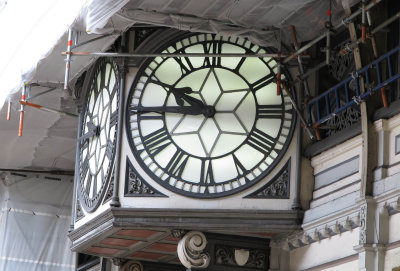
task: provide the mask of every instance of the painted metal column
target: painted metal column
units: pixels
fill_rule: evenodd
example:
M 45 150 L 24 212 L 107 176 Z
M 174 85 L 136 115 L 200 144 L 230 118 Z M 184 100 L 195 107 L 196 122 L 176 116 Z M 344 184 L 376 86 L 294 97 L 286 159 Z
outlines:
M 112 200 L 110 204 L 113 207 L 120 207 L 119 195 L 118 194 L 120 178 L 120 167 L 122 138 L 123 130 L 123 115 L 125 111 L 124 109 L 125 91 L 124 92 L 125 86 L 125 79 L 127 68 L 125 65 L 125 61 L 122 59 L 121 63 L 118 64 L 119 69 L 120 81 L 120 87 L 118 104 L 119 108 L 118 117 L 118 127 L 115 158 L 114 171 L 114 180 L 113 193 Z
M 75 166 L 74 182 L 73 187 L 73 198 L 71 214 L 71 221 L 69 229 L 69 231 L 73 231 L 74 230 L 74 226 L 76 213 L 77 193 L 77 186 L 79 179 L 79 167 L 80 151 L 79 153 L 80 147 L 80 140 L 79 140 L 82 127 L 82 115 L 81 108 L 78 108 L 78 116 L 79 114 L 78 122 L 77 141 L 76 145 Z

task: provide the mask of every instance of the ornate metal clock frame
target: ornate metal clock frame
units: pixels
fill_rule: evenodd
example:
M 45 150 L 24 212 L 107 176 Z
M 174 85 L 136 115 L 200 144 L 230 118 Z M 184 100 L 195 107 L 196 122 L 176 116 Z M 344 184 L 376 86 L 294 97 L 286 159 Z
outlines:
M 166 58 L 159 57 L 152 59 L 147 59 L 140 68 L 132 85 L 128 98 L 126 110 L 126 130 L 130 146 L 136 160 L 149 177 L 166 188 L 182 195 L 199 198 L 215 198 L 229 195 L 242 191 L 258 182 L 270 173 L 285 153 L 291 140 L 296 117 L 288 96 L 284 93 L 276 94 L 274 66 L 277 64 L 273 58 L 224 58 L 198 57 Z M 218 53 L 234 52 L 249 53 L 265 52 L 265 49 L 237 37 L 223 37 L 211 34 L 186 34 L 161 47 L 160 52 L 169 53 L 189 52 Z M 185 174 L 186 169 L 186 173 L 197 171 L 198 176 L 191 180 Z M 241 158 L 248 152 L 253 153 L 245 159 L 253 159 L 252 164 L 247 163 Z M 217 177 L 229 170 L 230 177 Z M 253 79 L 256 72 L 264 74 L 259 78 Z M 225 123 L 236 123 L 226 129 Z M 246 72 L 253 65 L 252 74 Z M 205 134 L 214 133 L 218 134 L 214 137 Z M 196 126 L 192 132 L 188 130 L 192 126 Z M 179 125 L 183 126 L 181 134 Z M 197 81 L 197 77 L 204 78 Z
M 118 68 L 115 62 L 109 59 L 103 58 L 98 60 L 94 66 L 89 71 L 84 84 L 83 89 L 86 93 L 85 98 L 85 104 L 80 117 L 80 129 L 78 142 L 79 154 L 78 189 L 79 200 L 84 209 L 88 212 L 93 212 L 100 204 L 109 184 L 113 170 L 118 126 L 118 104 L 120 88 L 120 84 Z

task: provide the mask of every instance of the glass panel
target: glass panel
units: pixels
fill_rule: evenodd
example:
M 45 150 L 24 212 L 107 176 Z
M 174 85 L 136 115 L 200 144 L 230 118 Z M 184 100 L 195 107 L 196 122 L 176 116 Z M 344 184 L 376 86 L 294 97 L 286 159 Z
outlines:
M 280 129 L 281 121 L 282 120 L 276 119 L 258 119 L 256 123 L 256 127 L 260 130 L 264 132 L 273 137 L 275 137 L 277 136 Z
M 105 69 L 105 85 L 107 86 L 109 82 L 112 69 L 112 67 L 110 63 L 107 63 Z
M 260 105 L 267 105 L 280 104 L 282 103 L 282 99 L 281 95 L 277 95 L 277 88 L 275 83 L 272 83 L 268 85 L 258 90 L 257 90 L 256 94 L 257 102 Z
M 171 131 L 172 136 L 173 135 L 181 133 L 195 132 L 199 131 L 200 128 L 202 123 L 205 121 L 205 117 L 202 115 L 186 115 L 183 119 L 181 123 L 178 125 L 174 131 Z
M 100 189 L 102 185 L 102 176 L 100 171 L 99 174 L 98 173 L 96 180 L 97 178 L 97 182 L 96 191 L 94 191 L 94 187 L 93 186 L 94 195 L 92 196 L 95 196 Z
M 118 101 L 117 96 L 116 94 L 113 98 L 113 99 L 111 103 L 111 111 L 114 112 L 117 110 L 117 99 Z
M 141 134 L 143 136 L 145 136 L 157 130 L 162 128 L 164 125 L 163 121 L 159 120 L 145 120 L 140 122 Z
M 141 105 L 144 106 L 160 106 L 164 105 L 164 102 L 166 98 L 167 94 L 166 90 L 161 86 L 156 84 L 150 83 L 146 86 L 146 87 L 142 97 L 141 100 Z
M 201 91 L 201 94 L 206 102 L 206 105 L 214 105 L 214 104 L 221 93 L 221 91 L 216 78 L 213 72 L 209 72 L 204 85 Z
M 202 160 L 191 157 L 190 157 L 187 162 L 186 166 L 182 175 L 182 179 L 187 180 L 191 182 L 198 183 L 200 182 L 201 168 L 201 161 Z
M 95 153 L 97 148 L 98 141 L 97 138 L 95 138 L 92 143 L 90 154 L 91 156 L 89 160 L 89 164 L 90 172 L 93 174 L 91 175 L 95 174 L 96 170 L 97 170 L 96 165 L 96 157 Z
M 106 157 L 104 160 L 102 167 L 105 174 L 107 173 L 107 170 L 109 166 L 110 162 L 110 160 Z
M 89 112 L 93 112 L 93 108 L 95 101 L 95 97 L 93 87 L 91 91 L 90 90 L 89 106 L 88 110 Z
M 234 161 L 231 155 L 217 159 L 213 160 L 212 159 L 212 164 L 215 182 L 218 183 L 226 181 L 234 178 L 237 177 L 237 173 L 235 167 Z
M 173 139 L 176 144 L 183 150 L 195 156 L 205 157 L 205 154 L 198 135 L 196 134 L 185 134 L 187 135 L 182 135 L 172 136 Z
M 250 146 L 246 144 L 242 146 L 235 152 L 235 155 L 244 167 L 248 170 L 252 169 L 252 168 L 260 162 L 261 162 L 264 157 L 264 155 L 260 152 Z
M 245 128 L 248 133 L 252 128 L 254 124 L 256 117 L 256 105 L 254 97 L 252 92 L 249 92 L 245 98 L 239 106 L 236 111 L 236 114 L 241 122 L 241 123 Z
M 108 143 L 106 143 L 102 145 L 99 153 L 99 163 L 102 163 L 103 160 L 105 155 L 106 145 Z M 100 144 L 99 145 L 100 147 Z
M 239 91 L 241 92 L 224 93 L 220 99 L 219 100 L 216 106 L 216 110 L 217 112 L 222 111 L 229 111 L 233 113 L 237 106 L 239 106 L 239 105 L 241 101 L 248 92 L 249 91 Z
M 115 126 L 112 126 L 109 131 L 110 131 L 109 134 L 109 139 L 112 141 L 114 141 L 115 137 Z
M 186 48 L 185 51 L 187 53 L 204 53 L 204 51 L 202 45 L 198 44 L 194 45 L 193 45 Z M 192 64 L 194 68 L 199 68 L 203 66 L 204 61 L 204 57 L 189 57 L 190 61 Z
M 171 131 L 175 131 L 175 130 L 181 122 L 184 119 L 185 115 L 176 114 L 172 113 L 166 113 L 165 116 L 166 126 L 169 132 L 171 133 Z
M 101 91 L 100 87 L 101 85 L 101 74 L 99 71 L 97 75 L 96 76 L 97 91 Z
M 165 168 L 170 160 L 177 150 L 177 149 L 174 144 L 171 144 L 168 146 L 162 151 L 156 155 L 155 160 L 162 168 Z
M 209 70 L 210 69 L 201 69 L 201 70 L 191 73 L 186 76 L 178 83 L 176 87 L 178 88 L 185 87 L 192 87 L 190 88 L 194 91 L 200 91 L 201 87 L 203 84 Z
M 205 148 L 207 153 L 209 154 L 219 134 L 219 130 L 215 124 L 213 119 L 207 119 L 200 131 L 200 136 Z
M 239 71 L 239 73 L 243 76 L 251 83 L 253 83 L 267 75 L 268 75 L 269 71 L 264 63 L 260 59 L 256 58 L 246 58 L 246 59 L 241 67 Z
M 230 71 L 224 69 L 220 69 L 216 68 L 215 71 L 218 79 L 224 91 L 231 90 L 236 90 L 240 89 L 241 90 L 245 89 L 249 89 L 249 87 L 245 81 L 240 77 L 236 74 Z
M 247 137 L 248 136 L 242 135 L 222 134 L 221 134 L 217 141 L 217 142 L 211 154 L 214 157 L 226 154 L 227 153 L 232 151 L 240 145 Z
M 168 84 L 174 84 L 181 76 L 182 75 L 180 66 L 179 65 L 173 58 L 170 58 L 163 63 L 162 63 L 156 71 L 155 76 L 161 81 Z
M 227 132 L 246 133 L 246 132 L 242 126 L 238 119 L 234 114 L 230 113 L 218 113 L 215 115 L 215 119 L 222 131 Z

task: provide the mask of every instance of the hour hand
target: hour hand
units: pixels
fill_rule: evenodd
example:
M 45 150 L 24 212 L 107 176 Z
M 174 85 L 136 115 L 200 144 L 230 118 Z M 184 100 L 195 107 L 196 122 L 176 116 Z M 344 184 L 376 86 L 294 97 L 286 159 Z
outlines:
M 82 142 L 87 140 L 94 136 L 96 134 L 94 130 L 89 130 L 87 133 L 78 138 L 79 141 Z
M 193 92 L 192 88 L 188 87 L 177 88 L 165 83 L 159 81 L 151 80 L 150 82 L 161 86 L 169 90 L 174 96 L 177 104 L 181 106 L 185 106 L 184 105 L 185 100 L 188 104 L 195 106 L 205 107 L 205 106 L 202 101 L 188 95 L 186 94 L 189 94 Z
M 170 88 L 171 93 L 174 95 L 176 102 L 178 105 L 183 106 L 185 101 L 192 106 L 195 107 L 205 108 L 205 107 L 204 103 L 200 100 L 195 98 L 188 95 L 186 94 L 189 94 L 193 92 L 191 88 L 189 87 L 185 87 L 183 88 Z
M 79 141 L 84 141 L 96 135 L 98 135 L 99 131 L 99 127 L 95 125 L 94 125 L 92 121 L 90 121 L 86 123 L 88 130 L 88 132 L 80 137 L 79 136 Z

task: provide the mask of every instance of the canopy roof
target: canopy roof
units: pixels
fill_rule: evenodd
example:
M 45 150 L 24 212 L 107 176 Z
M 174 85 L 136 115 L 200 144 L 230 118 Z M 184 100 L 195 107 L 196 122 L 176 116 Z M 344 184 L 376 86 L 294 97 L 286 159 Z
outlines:
M 221 0 L 91 0 L 84 1 L 72 0 L 67 2 L 59 0 L 40 0 L 36 1 L 24 0 L 0 1 L 0 35 L 3 39 L 0 45 L 0 108 L 8 96 L 12 101 L 12 121 L 5 121 L 7 107 L 3 107 L 0 113 L 0 147 L 2 151 L 0 155 L 0 168 L 24 168 L 73 170 L 77 120 L 56 114 L 40 112 L 34 109 L 27 108 L 24 132 L 24 136 L 17 138 L 19 101 L 20 94 L 16 93 L 25 84 L 30 84 L 30 94 L 33 96 L 54 86 L 55 90 L 31 101 L 54 108 L 72 112 L 77 111 L 71 93 L 63 90 L 65 63 L 61 52 L 67 49 L 67 31 L 70 27 L 79 32 L 78 43 L 106 34 L 110 34 L 103 38 L 76 48 L 75 51 L 107 51 L 125 29 L 137 23 L 159 26 L 164 26 L 196 32 L 207 32 L 247 37 L 255 43 L 265 46 L 277 46 L 280 34 L 284 43 L 290 46 L 289 25 L 295 25 L 299 42 L 312 39 L 325 31 L 325 23 L 328 19 L 327 12 L 331 5 L 333 25 L 339 23 L 345 14 L 343 6 L 355 4 L 356 0 L 334 0 L 330 1 L 312 0 L 243 0 L 239 1 Z M 71 86 L 95 59 L 91 57 L 73 57 L 70 76 Z

